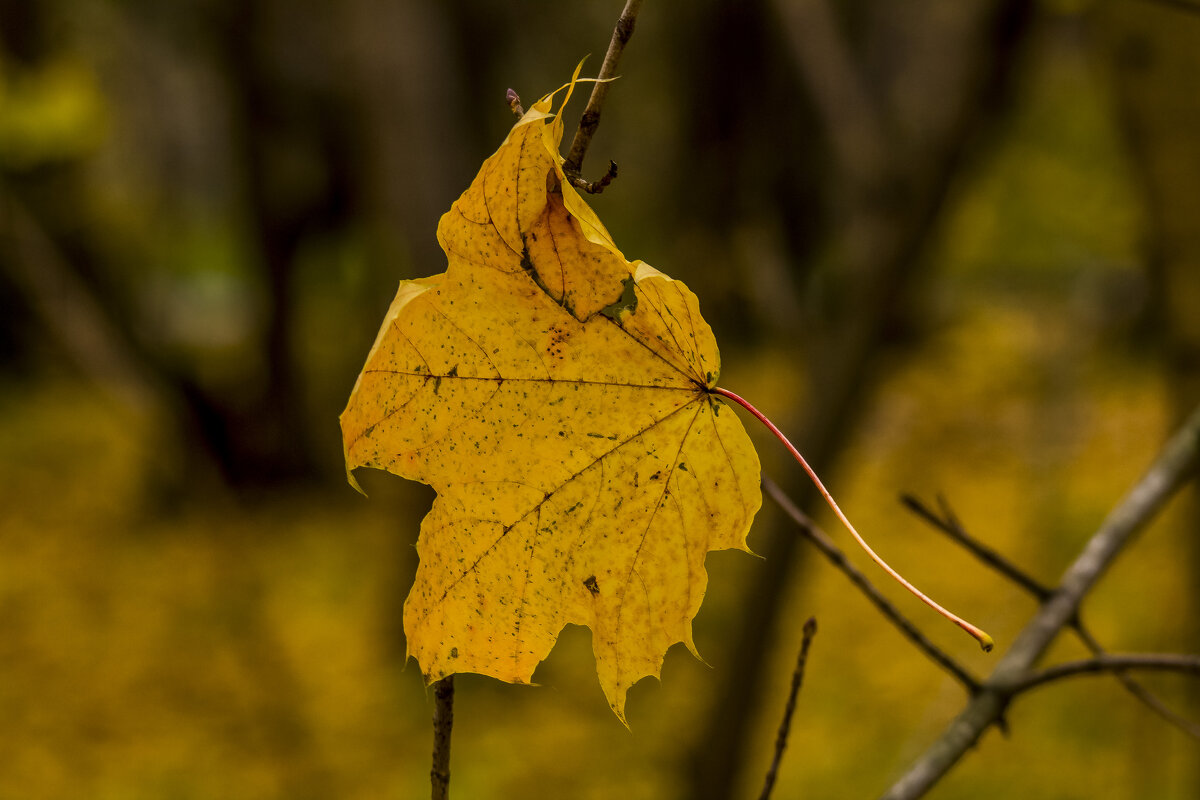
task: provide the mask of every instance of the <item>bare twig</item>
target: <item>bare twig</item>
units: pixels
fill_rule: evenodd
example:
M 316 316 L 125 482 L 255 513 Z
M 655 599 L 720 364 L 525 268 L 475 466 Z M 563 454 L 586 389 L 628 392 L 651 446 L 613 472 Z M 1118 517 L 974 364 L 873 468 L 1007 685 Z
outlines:
M 617 22 L 599 74 L 575 135 L 568 155 L 562 167 L 574 185 L 579 180 L 584 157 L 600 121 L 601 112 L 611 79 L 615 77 L 617 67 L 625 46 L 632 36 L 642 0 L 626 0 L 626 4 Z
M 943 499 L 939 497 L 942 513 L 941 517 L 922 504 L 920 500 L 909 494 L 903 494 L 900 499 L 902 504 L 937 530 L 942 532 L 961 545 L 985 564 L 1028 591 L 1037 598 L 1043 601 L 1049 598 L 1053 591 L 1026 573 L 999 553 L 968 534 L 954 516 L 952 511 Z
M 1200 466 L 1200 406 L 1166 445 L 1145 475 L 1110 514 L 1063 575 L 1058 587 L 1000 660 L 990 678 L 941 735 L 883 796 L 884 800 L 911 800 L 921 796 L 948 772 L 990 726 L 1000 721 L 1015 692 L 1013 688 L 1020 685 L 1060 631 L 1076 618 L 1081 601 L 1133 537 Z
M 847 576 L 879 610 L 888 619 L 920 650 L 957 680 L 973 695 L 980 687 L 979 682 L 963 666 L 934 644 L 883 595 L 860 570 L 855 567 L 825 533 L 812 522 L 770 478 L 763 476 L 762 483 L 764 489 L 787 515 L 796 523 L 801 532 L 830 562 Z
M 773 790 L 784 751 L 786 747 L 792 717 L 794 713 L 799 690 L 802 684 L 809 649 L 817 629 L 816 619 L 809 617 L 803 628 L 803 636 L 796 666 L 794 671 L 782 721 L 777 736 L 773 759 L 765 778 L 764 787 L 759 800 L 768 800 Z
M 1119 668 L 1112 670 L 1113 677 L 1131 694 L 1151 710 L 1195 739 L 1200 739 L 1200 725 L 1180 715 L 1170 708 L 1157 696 L 1127 674 L 1125 670 Z M 1094 656 L 1106 656 L 1105 650 L 1082 623 L 1077 614 L 1073 627 L 1081 640 Z
M 454 693 L 453 674 L 433 683 L 435 702 L 433 717 L 434 738 L 433 759 L 431 774 L 432 800 L 448 800 L 449 796 L 451 735 L 453 724 L 453 703 Z
M 570 178 L 572 185 L 590 194 L 599 194 L 617 177 L 618 171 L 618 167 L 616 163 L 610 160 L 609 164 L 609 168 L 605 175 L 595 182 L 589 182 L 577 176 Z
M 962 525 L 945 499 L 939 495 L 940 516 L 911 495 L 905 494 L 900 498 L 903 504 L 929 524 L 963 546 L 987 565 L 992 567 L 1043 602 L 1054 592 L 1030 576 L 1014 564 L 969 534 Z M 1176 713 L 1154 694 L 1122 670 L 1113 669 L 1113 676 L 1128 691 L 1141 702 L 1164 719 L 1193 737 L 1200 739 L 1200 726 Z M 1077 613 L 1070 624 L 1083 644 L 1096 656 L 1103 656 L 1106 651 L 1085 626 Z
M 1078 675 L 1110 672 L 1119 673 L 1129 669 L 1178 672 L 1200 676 L 1200 656 L 1180 654 L 1105 654 L 1091 658 L 1062 663 L 1028 674 L 1009 688 L 1014 695 L 1057 680 Z

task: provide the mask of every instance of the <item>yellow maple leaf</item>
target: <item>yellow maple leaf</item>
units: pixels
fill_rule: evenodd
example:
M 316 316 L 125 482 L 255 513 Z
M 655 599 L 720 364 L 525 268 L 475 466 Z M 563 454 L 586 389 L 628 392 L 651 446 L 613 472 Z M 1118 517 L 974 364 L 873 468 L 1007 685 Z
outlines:
M 666 649 L 681 641 L 695 654 L 691 626 L 706 589 L 705 555 L 713 549 L 746 548 L 745 537 L 761 501 L 758 458 L 739 420 L 712 392 L 719 372 L 717 345 L 690 289 L 643 263 L 626 261 L 599 220 L 565 178 L 558 149 L 564 128 L 548 94 L 528 111 L 439 223 L 438 238 L 450 261 L 446 273 L 401 284 L 341 418 L 347 468 L 374 467 L 429 484 L 438 494 L 418 537 L 419 569 L 403 610 L 408 647 L 429 682 L 456 672 L 477 672 L 513 683 L 528 683 L 567 622 L 591 627 L 599 680 L 613 710 L 623 722 L 626 690 L 642 677 L 659 674 Z

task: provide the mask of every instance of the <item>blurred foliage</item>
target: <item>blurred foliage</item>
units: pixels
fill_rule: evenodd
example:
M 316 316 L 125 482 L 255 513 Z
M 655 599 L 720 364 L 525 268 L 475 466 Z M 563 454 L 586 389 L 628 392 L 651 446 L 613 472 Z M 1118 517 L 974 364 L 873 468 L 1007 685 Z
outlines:
M 562 8 L 538 3 L 231 0 L 1 0 L 0 7 L 0 702 L 0 798 L 418 797 L 427 795 L 432 700 L 405 659 L 399 611 L 416 565 L 412 545 L 429 493 L 385 476 L 364 475 L 369 503 L 344 486 L 336 420 L 398 280 L 442 270 L 434 225 L 512 124 L 503 96 L 510 85 L 529 99 L 559 85 L 585 52 L 598 64 L 621 3 Z M 887 558 L 932 595 L 986 627 L 1005 648 L 1035 604 L 901 511 L 896 494 L 944 495 L 971 532 L 1051 582 L 1150 459 L 1183 409 L 1197 402 L 1189 327 L 1200 314 L 1186 276 L 1200 273 L 1188 204 L 1160 199 L 1195 195 L 1156 162 L 1156 133 L 1196 120 L 1192 83 L 1175 79 L 1199 53 L 1200 16 L 1145 1 L 1039 3 L 990 62 L 1005 85 L 992 106 L 968 104 L 960 145 L 907 252 L 912 278 L 886 305 L 870 347 L 870 379 L 860 383 L 825 477 L 849 515 Z M 776 3 L 703 0 L 681 9 L 647 2 L 584 172 L 616 159 L 622 177 L 594 204 L 627 251 L 689 282 L 723 345 L 726 384 L 779 420 L 804 420 L 833 385 L 820 361 L 846 342 L 820 327 L 876 288 L 854 265 L 878 229 L 851 225 L 861 200 L 836 166 L 832 137 L 782 39 Z M 466 676 L 459 681 L 451 788 L 457 797 L 691 797 L 688 756 L 724 687 L 750 679 L 760 689 L 735 796 L 754 796 L 765 769 L 804 619 L 821 622 L 776 796 L 871 797 L 935 737 L 964 702 L 960 689 L 912 650 L 835 571 L 807 557 L 785 586 L 761 678 L 736 674 L 731 651 L 768 564 L 733 552 L 709 558 L 710 588 L 694 634 L 711 670 L 677 647 L 668 654 L 661 684 L 643 681 L 629 693 L 630 733 L 613 720 L 596 683 L 587 632 L 569 627 L 531 690 Z M 1014 705 L 1009 738 L 991 732 L 931 797 L 1194 798 L 1200 786 L 1198 747 L 1103 677 L 1045 687 Z M 1110 649 L 1199 651 L 1195 492 L 1149 528 L 1085 604 L 1087 622 Z M 837 21 L 910 131 L 946 97 L 934 78 L 890 63 L 916 13 L 941 36 L 948 13 L 856 0 Z M 996 660 L 887 586 L 929 635 L 980 673 Z M 1192 720 L 1200 716 L 1195 684 L 1160 676 L 1146 681 Z M 784 524 L 766 507 L 749 544 L 763 553 Z M 769 474 L 789 475 L 784 453 L 752 429 Z M 1175 164 L 1197 156 L 1191 135 L 1169 139 Z M 1065 635 L 1053 657 L 1083 655 Z M 938 52 L 973 51 L 947 34 Z
M 66 161 L 90 154 L 102 141 L 104 132 L 103 101 L 93 70 L 86 64 L 63 58 L 29 70 L 7 68 L 0 75 L 0 152 L 5 170 L 28 170 L 44 164 Z

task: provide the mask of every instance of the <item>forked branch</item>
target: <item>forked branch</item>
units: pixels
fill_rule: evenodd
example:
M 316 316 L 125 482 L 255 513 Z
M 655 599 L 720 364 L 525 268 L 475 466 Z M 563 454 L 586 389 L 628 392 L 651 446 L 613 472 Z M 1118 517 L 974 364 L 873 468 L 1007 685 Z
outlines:
M 1163 449 L 1148 471 L 1109 515 L 1059 581 L 1058 586 L 1000 660 L 991 676 L 958 716 L 910 768 L 883 796 L 884 800 L 912 800 L 919 797 L 945 775 L 990 726 L 999 722 L 1012 699 L 1030 681 L 1031 669 L 1063 628 L 1075 621 L 1082 600 L 1133 537 L 1200 467 L 1200 410 L 1199 406 Z M 1130 668 L 1128 663 L 1113 668 Z
M 902 503 L 936 530 L 944 533 L 953 541 L 961 545 L 981 561 L 1026 590 L 1043 603 L 1053 594 L 1053 590 L 1045 586 L 1007 559 L 969 534 L 961 524 L 944 498 L 939 497 L 940 516 L 911 495 L 902 495 Z M 1156 695 L 1128 674 L 1125 669 L 1111 668 L 1112 674 L 1125 689 L 1151 710 L 1192 737 L 1200 740 L 1200 725 L 1185 718 L 1174 711 Z M 1081 642 L 1097 657 L 1107 656 L 1105 650 L 1083 622 L 1078 613 L 1070 624 Z
M 620 17 L 617 22 L 598 76 L 563 166 L 564 171 L 573 184 L 582 189 L 594 193 L 601 191 L 612 178 L 589 183 L 581 178 L 581 170 L 585 155 L 600 121 L 602 109 L 610 83 L 614 77 L 623 51 L 633 33 L 642 0 L 627 0 Z M 615 164 L 609 174 L 615 177 Z

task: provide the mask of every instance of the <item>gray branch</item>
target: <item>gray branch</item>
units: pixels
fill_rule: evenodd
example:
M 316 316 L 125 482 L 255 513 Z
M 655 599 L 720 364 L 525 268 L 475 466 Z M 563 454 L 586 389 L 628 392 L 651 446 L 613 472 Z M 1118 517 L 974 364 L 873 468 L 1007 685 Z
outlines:
M 903 504 L 934 528 L 965 548 L 986 565 L 991 567 L 1029 592 L 1041 602 L 1049 598 L 1053 592 L 1013 563 L 971 536 L 963 527 L 944 498 L 939 496 L 940 517 L 911 495 L 903 495 L 901 499 Z M 1111 673 L 1123 687 L 1141 702 L 1164 719 L 1196 739 L 1200 739 L 1200 726 L 1176 713 L 1154 694 L 1123 671 L 1118 669 Z M 1095 657 L 1106 655 L 1104 649 L 1083 623 L 1078 614 L 1071 625 L 1079 638 Z
M 1063 575 L 1057 588 L 1018 636 L 976 696 L 908 771 L 883 795 L 883 800 L 909 800 L 920 797 L 942 778 L 991 725 L 1001 722 L 1005 709 L 1029 678 L 1031 670 L 1060 631 L 1075 619 L 1082 600 L 1133 537 L 1200 466 L 1200 406 L 1169 441 L 1145 475 L 1110 514 Z
M 1062 663 L 1029 674 L 1021 681 L 1010 688 L 1015 695 L 1054 681 L 1085 674 L 1122 673 L 1127 670 L 1168 671 L 1200 676 L 1200 655 L 1150 653 L 1146 654 L 1105 654 L 1086 659 Z

